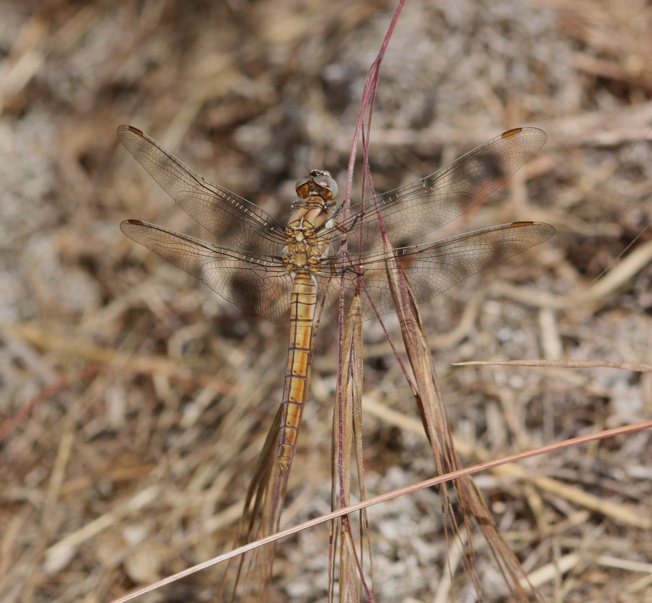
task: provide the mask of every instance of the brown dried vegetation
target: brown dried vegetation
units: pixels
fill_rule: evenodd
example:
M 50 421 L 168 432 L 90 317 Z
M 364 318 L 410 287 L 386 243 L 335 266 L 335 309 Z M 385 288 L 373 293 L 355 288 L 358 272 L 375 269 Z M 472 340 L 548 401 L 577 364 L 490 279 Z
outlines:
M 385 32 L 394 4 L 348 0 L 244 3 L 233 2 L 0 2 L 0 439 L 0 601 L 105 601 L 230 549 L 248 481 L 281 395 L 287 329 L 246 315 L 124 237 L 117 226 L 124 218 L 141 218 L 209 240 L 117 144 L 116 126 L 128 122 L 149 133 L 196 170 L 283 219 L 295 180 L 313 166 L 329 169 L 342 185 L 364 76 Z M 512 186 L 452 225 L 456 232 L 517 220 L 541 220 L 558 228 L 554 240 L 463 284 L 421 308 L 457 446 L 464 464 L 652 416 L 652 380 L 648 374 L 604 368 L 451 367 L 455 361 L 536 359 L 652 363 L 652 192 L 652 6 L 642 0 L 561 2 L 557 0 L 437 3 L 409 0 L 382 65 L 370 159 L 378 192 L 417 179 L 511 126 L 534 125 L 548 132 L 548 144 L 514 177 Z M 547 598 L 562 601 L 645 601 L 652 597 L 652 447 L 648 431 L 532 460 L 513 469 L 475 478 L 503 534 Z M 432 458 L 407 385 L 377 323 L 365 323 L 365 381 L 363 415 L 367 494 L 374 495 L 433 475 Z M 462 600 L 468 585 L 457 571 L 451 595 L 438 498 L 425 490 L 368 511 L 377 592 L 381 600 Z M 285 525 L 329 510 L 332 409 L 337 368 L 336 329 L 321 326 L 312 376 L 312 389 L 289 486 Z M 272 600 L 323 601 L 328 587 L 328 533 L 323 528 L 278 545 Z M 211 569 L 142 600 L 209 601 L 222 570 Z M 489 553 L 476 545 L 481 586 L 488 602 L 506 600 Z M 393 338 L 400 339 L 396 318 L 387 318 Z M 608 280 L 591 284 L 605 270 Z

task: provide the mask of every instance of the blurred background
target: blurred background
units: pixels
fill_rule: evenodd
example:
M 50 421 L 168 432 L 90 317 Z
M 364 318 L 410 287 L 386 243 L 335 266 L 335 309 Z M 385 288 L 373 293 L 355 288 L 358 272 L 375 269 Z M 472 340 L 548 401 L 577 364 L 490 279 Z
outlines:
M 43 2 L 0 2 L 0 597 L 2 601 L 106 601 L 229 549 L 254 462 L 281 397 L 288 329 L 245 314 L 187 275 L 121 235 L 120 220 L 138 218 L 211 240 L 146 174 L 117 142 L 116 127 L 128 123 L 145 131 L 201 174 L 286 219 L 295 181 L 313 166 L 330 170 L 343 187 L 363 80 L 389 25 L 394 2 L 342 0 Z M 380 192 L 422 177 L 510 127 L 533 125 L 548 132 L 546 147 L 482 207 L 457 220 L 448 234 L 516 220 L 541 220 L 556 226 L 557 237 L 471 280 L 421 307 L 464 465 L 652 416 L 651 376 L 622 370 L 451 366 L 459 361 L 536 359 L 652 363 L 652 233 L 652 4 L 645 0 L 556 0 L 408 0 L 381 70 L 370 157 L 375 187 Z M 554 478 L 549 489 L 518 476 L 486 473 L 476 478 L 502 530 L 528 571 L 549 568 L 538 583 L 547 598 L 568 601 L 649 601 L 652 596 L 652 446 L 647 432 L 530 460 L 524 474 Z M 376 321 L 366 323 L 364 440 L 370 496 L 432 476 L 434 468 L 408 387 Z M 436 492 L 426 491 L 370 510 L 377 594 L 385 601 L 462 600 L 467 588 L 463 575 L 456 574 L 455 596 L 447 594 L 446 550 Z M 337 370 L 336 328 L 321 328 L 309 400 L 290 485 L 287 526 L 330 509 L 330 430 Z M 327 586 L 328 534 L 324 527 L 280 544 L 273 592 L 279 601 L 324 601 Z M 222 570 L 213 568 L 142 599 L 149 601 L 209 601 Z M 496 567 L 478 540 L 478 558 L 486 601 L 505 601 Z M 606 270 L 617 283 L 598 289 L 591 283 Z M 387 317 L 390 333 L 397 338 L 396 318 Z

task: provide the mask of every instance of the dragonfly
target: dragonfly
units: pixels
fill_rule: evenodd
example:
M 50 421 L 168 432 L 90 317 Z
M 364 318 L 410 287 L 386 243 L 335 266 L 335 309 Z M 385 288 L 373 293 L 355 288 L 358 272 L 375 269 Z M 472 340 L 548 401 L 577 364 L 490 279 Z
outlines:
M 433 298 L 468 276 L 544 242 L 556 232 L 550 224 L 531 221 L 519 221 L 452 236 L 432 242 L 418 243 L 419 238 L 438 230 L 483 200 L 540 150 L 547 138 L 543 131 L 529 126 L 509 130 L 471 151 L 445 167 L 417 181 L 352 205 L 347 213 L 337 203 L 338 186 L 328 171 L 315 169 L 297 182 L 288 225 L 284 225 L 257 205 L 200 176 L 139 129 L 126 125 L 118 128 L 118 138 L 126 149 L 187 214 L 216 237 L 214 244 L 137 219 L 129 219 L 120 224 L 123 233 L 204 282 L 218 294 L 246 312 L 255 313 L 274 323 L 291 323 L 276 458 L 281 474 L 287 474 L 292 462 L 307 392 L 312 347 L 318 304 L 337 308 L 341 296 L 347 304 L 361 284 L 366 298 L 363 319 L 393 311 L 387 270 L 389 261 L 397 260 L 419 302 Z M 383 244 L 381 224 L 393 246 Z

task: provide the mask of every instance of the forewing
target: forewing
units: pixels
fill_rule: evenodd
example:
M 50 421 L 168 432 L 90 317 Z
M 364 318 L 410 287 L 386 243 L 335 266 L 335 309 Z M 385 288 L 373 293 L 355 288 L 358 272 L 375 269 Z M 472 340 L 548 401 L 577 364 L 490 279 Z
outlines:
M 136 242 L 148 248 L 202 281 L 222 297 L 245 311 L 260 315 L 274 323 L 285 323 L 289 318 L 291 276 L 285 269 L 280 259 L 244 254 L 228 248 L 216 245 L 148 223 L 137 220 L 128 220 L 121 223 L 121 229 L 124 234 Z
M 515 222 L 459 235 L 428 244 L 400 248 L 392 250 L 399 266 L 405 273 L 417 300 L 421 302 L 433 298 L 469 276 L 505 260 L 543 242 L 553 236 L 555 229 L 551 225 L 537 222 Z M 394 307 L 387 279 L 386 255 L 383 251 L 364 254 L 360 262 L 330 261 L 331 272 L 340 274 L 328 279 L 323 277 L 323 287 L 328 287 L 326 293 L 331 304 L 336 308 L 343 275 L 345 290 L 345 303 L 349 302 L 355 289 L 358 273 L 362 274 L 363 296 L 367 297 L 363 314 L 366 319 L 378 314 L 383 314 L 393 311 Z
M 404 247 L 419 241 L 417 237 L 435 231 L 459 216 L 506 182 L 509 177 L 537 153 L 546 142 L 546 133 L 536 128 L 519 128 L 506 132 L 469 152 L 452 163 L 427 177 L 373 198 L 367 199 L 364 204 L 364 218 L 359 217 L 363 206 L 359 204 L 351 208 L 351 217 L 332 234 L 336 250 L 341 230 L 348 230 L 348 249 L 353 253 L 357 253 L 360 236 L 363 236 L 363 249 L 368 252 L 381 247 L 380 228 L 378 222 L 378 212 L 381 216 L 393 247 Z
M 131 126 L 122 125 L 118 129 L 118 138 L 125 147 L 163 189 L 197 222 L 217 237 L 218 242 L 226 246 L 241 249 L 247 252 L 277 256 L 283 245 L 283 226 L 263 210 L 251 202 L 205 179 L 163 148 L 158 143 L 138 129 Z

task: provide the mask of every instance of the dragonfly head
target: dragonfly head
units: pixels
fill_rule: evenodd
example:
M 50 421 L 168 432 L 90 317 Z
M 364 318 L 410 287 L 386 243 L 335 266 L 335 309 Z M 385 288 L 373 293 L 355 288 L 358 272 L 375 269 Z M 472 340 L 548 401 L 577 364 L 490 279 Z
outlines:
M 314 169 L 310 171 L 308 176 L 297 181 L 296 186 L 297 195 L 302 199 L 306 199 L 312 196 L 317 196 L 327 201 L 331 201 L 338 195 L 338 188 L 337 184 L 328 171 Z

